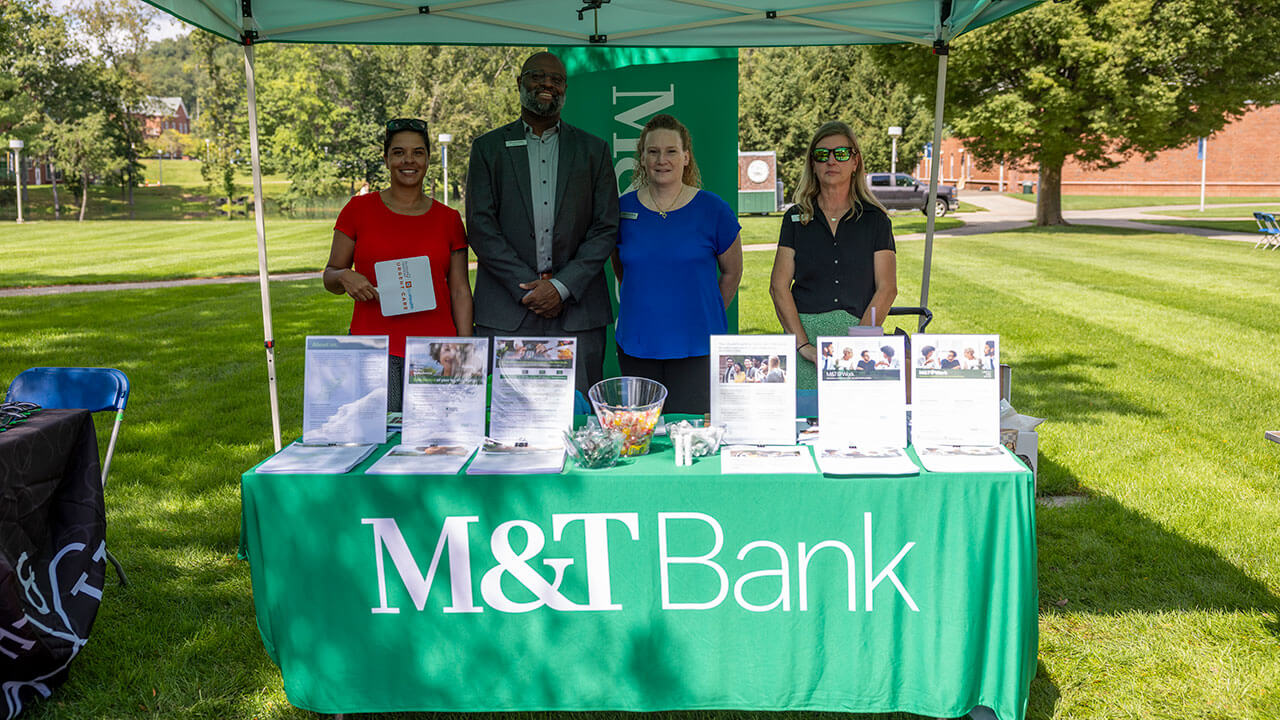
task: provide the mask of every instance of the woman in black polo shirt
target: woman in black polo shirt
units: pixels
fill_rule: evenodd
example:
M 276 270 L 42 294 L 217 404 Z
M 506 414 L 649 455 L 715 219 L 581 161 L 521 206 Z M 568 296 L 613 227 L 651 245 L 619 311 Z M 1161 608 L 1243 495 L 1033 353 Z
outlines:
M 798 355 L 797 387 L 816 388 L 816 338 L 820 335 L 846 336 L 849 325 L 881 325 L 896 296 L 896 254 L 890 221 L 882 205 L 870 192 L 857 141 L 850 127 L 837 120 L 820 125 L 809 145 L 805 167 L 793 198 L 795 205 L 784 215 L 770 282 L 770 292 L 783 332 L 796 335 Z

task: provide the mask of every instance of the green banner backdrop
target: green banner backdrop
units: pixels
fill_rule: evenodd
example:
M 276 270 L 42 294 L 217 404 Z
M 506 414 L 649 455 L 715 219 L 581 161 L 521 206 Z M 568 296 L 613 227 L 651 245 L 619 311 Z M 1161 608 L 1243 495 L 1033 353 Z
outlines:
M 704 188 L 718 195 L 737 211 L 737 50 L 733 48 L 668 49 L 664 48 L 564 48 L 551 48 L 564 61 L 570 80 L 563 119 L 608 141 L 612 152 L 620 193 L 628 189 L 632 177 L 633 159 L 641 129 L 651 116 L 661 113 L 674 115 L 689 128 Z M 609 331 L 606 376 L 618 375 L 611 327 Z M 728 308 L 729 333 L 738 332 L 737 299 Z M 608 271 L 616 310 L 612 267 Z

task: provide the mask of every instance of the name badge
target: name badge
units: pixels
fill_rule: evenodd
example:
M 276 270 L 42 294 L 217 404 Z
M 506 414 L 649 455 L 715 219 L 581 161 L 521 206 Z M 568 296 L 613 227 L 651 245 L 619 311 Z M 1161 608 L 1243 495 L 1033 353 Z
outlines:
M 527 139 L 521 139 L 519 140 L 507 140 L 505 143 L 506 147 L 527 147 Z
M 623 211 L 619 213 L 621 219 L 625 219 L 634 220 L 638 219 L 638 213 L 634 212 L 629 212 Z
M 796 223 L 802 222 L 802 214 L 794 214 L 790 216 L 791 222 L 798 222 Z

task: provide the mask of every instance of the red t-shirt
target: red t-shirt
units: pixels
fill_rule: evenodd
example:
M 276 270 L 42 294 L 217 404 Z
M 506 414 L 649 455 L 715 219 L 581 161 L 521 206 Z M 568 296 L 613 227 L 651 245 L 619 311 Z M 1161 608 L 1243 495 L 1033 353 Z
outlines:
M 334 229 L 355 240 L 354 269 L 376 284 L 374 263 L 427 255 L 431 267 L 436 306 L 433 310 L 384 317 L 378 300 L 355 302 L 350 328 L 352 335 L 388 335 L 390 339 L 390 354 L 403 358 L 406 336 L 457 336 L 451 310 L 451 300 L 447 281 L 451 252 L 468 247 L 460 213 L 441 203 L 434 201 L 426 214 L 414 216 L 397 214 L 387 207 L 377 192 L 352 197 L 338 216 Z

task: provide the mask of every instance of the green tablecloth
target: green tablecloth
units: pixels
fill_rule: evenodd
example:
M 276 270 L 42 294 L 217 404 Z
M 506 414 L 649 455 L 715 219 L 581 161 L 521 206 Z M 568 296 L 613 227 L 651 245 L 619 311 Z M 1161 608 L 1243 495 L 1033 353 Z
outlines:
M 362 471 L 386 450 L 382 448 L 347 476 L 243 474 L 242 547 L 250 563 L 258 624 L 267 652 L 280 667 L 290 703 L 315 712 L 732 709 L 874 712 L 904 711 L 933 716 L 960 716 L 978 704 L 992 707 L 1003 720 L 1023 718 L 1036 662 L 1038 631 L 1033 482 L 1030 472 L 986 475 L 925 473 L 907 478 L 828 478 L 821 475 L 720 476 L 718 457 L 676 469 L 670 444 L 660 437 L 649 456 L 615 468 L 538 476 L 365 476 Z

